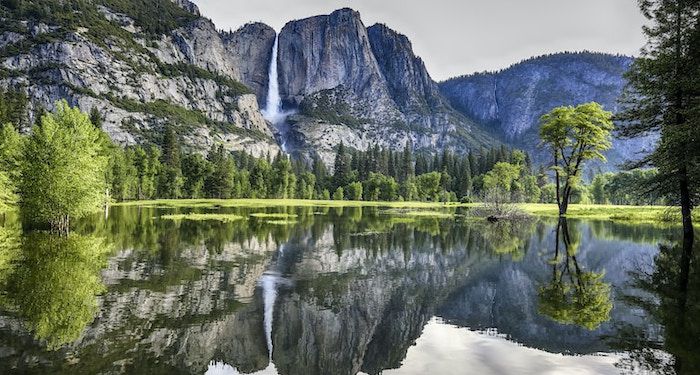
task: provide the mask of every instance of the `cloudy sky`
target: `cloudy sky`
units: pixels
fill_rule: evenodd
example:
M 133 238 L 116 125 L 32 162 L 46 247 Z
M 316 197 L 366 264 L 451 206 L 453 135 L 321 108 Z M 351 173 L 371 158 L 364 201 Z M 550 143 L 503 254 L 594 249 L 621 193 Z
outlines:
M 249 21 L 260 21 L 270 25 L 279 31 L 287 21 L 330 12 L 341 7 L 350 7 L 360 11 L 366 26 L 381 22 L 409 37 L 417 54 L 423 58 L 433 78 L 438 80 L 479 71 L 500 69 L 528 57 L 554 52 L 588 50 L 636 55 L 644 41 L 641 30 L 644 20 L 636 6 L 637 0 L 334 0 L 193 0 L 205 16 L 211 18 L 220 29 L 236 29 Z

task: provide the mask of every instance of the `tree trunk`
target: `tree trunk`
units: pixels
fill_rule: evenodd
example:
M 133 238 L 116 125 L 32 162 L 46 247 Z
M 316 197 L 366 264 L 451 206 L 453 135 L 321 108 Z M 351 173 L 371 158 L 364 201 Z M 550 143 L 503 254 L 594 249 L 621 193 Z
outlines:
M 692 205 L 688 183 L 687 169 L 684 166 L 680 171 L 680 186 L 681 209 L 683 228 L 683 242 L 681 259 L 680 276 L 681 283 L 680 288 L 681 294 L 685 295 L 688 291 L 688 282 L 691 260 L 693 255 L 694 237 L 694 230 L 692 222 Z
M 571 190 L 568 185 L 564 188 L 564 190 L 561 199 L 559 203 L 559 214 L 560 218 L 566 215 L 567 212 L 570 199 Z

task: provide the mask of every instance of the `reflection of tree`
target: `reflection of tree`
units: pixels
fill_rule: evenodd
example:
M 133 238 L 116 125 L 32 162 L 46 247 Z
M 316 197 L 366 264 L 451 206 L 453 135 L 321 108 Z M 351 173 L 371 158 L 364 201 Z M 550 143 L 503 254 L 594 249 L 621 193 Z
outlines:
M 50 349 L 55 349 L 66 343 L 76 340 L 87 325 L 93 320 L 98 308 L 96 299 L 96 295 L 104 291 L 99 272 L 104 263 L 107 247 L 101 239 L 72 234 L 67 236 L 57 236 L 45 233 L 33 233 L 25 236 L 22 248 L 22 260 L 8 281 L 8 303 L 34 332 L 37 339 L 44 340 Z
M 510 255 L 511 259 L 515 261 L 520 261 L 524 257 L 528 244 L 532 234 L 535 230 L 535 226 L 533 221 L 525 221 L 519 220 L 517 221 L 506 220 L 488 224 L 481 231 L 484 241 L 484 245 L 493 253 L 500 255 Z
M 629 352 L 629 357 L 618 365 L 629 373 L 650 372 L 662 374 L 700 374 L 700 321 L 700 275 L 697 270 L 697 258 L 694 254 L 692 245 L 684 241 L 683 245 L 661 245 L 652 270 L 647 272 L 641 268 L 632 272 L 632 285 L 635 291 L 622 298 L 633 307 L 643 310 L 654 325 L 659 324 L 664 328 L 660 334 L 657 329 L 630 325 L 622 327 L 614 343 L 618 347 Z M 671 354 L 671 358 L 660 355 L 661 351 Z
M 2 304 L 6 294 L 1 291 L 6 290 L 6 283 L 15 269 L 16 263 L 21 257 L 20 242 L 20 230 L 17 226 L 3 225 L 0 228 L 0 304 Z
M 580 266 L 576 257 L 580 239 L 569 232 L 566 218 L 561 218 L 557 226 L 555 244 L 555 254 L 552 260 L 552 278 L 550 283 L 539 288 L 539 312 L 560 323 L 567 324 L 574 324 L 592 330 L 598 328 L 600 324 L 609 320 L 612 307 L 610 294 L 611 290 L 610 285 L 603 281 L 603 274 L 589 271 L 583 271 Z M 564 253 L 560 253 L 560 243 L 564 244 Z

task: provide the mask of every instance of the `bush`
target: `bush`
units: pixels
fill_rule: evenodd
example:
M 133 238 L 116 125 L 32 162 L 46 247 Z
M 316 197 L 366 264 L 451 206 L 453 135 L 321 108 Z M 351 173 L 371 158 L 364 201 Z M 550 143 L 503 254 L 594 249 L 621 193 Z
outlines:
M 342 187 L 338 187 L 335 191 L 333 195 L 333 200 L 337 200 L 339 201 L 344 199 L 344 192 Z

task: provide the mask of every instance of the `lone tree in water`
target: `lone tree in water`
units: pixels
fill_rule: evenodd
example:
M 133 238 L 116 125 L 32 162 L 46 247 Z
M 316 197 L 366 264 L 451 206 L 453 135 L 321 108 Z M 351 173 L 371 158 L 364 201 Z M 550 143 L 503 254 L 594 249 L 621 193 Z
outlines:
M 595 159 L 606 160 L 601 152 L 611 148 L 610 134 L 613 129 L 612 113 L 605 111 L 598 103 L 592 102 L 575 106 L 568 106 L 557 107 L 541 118 L 540 136 L 543 144 L 550 150 L 553 157 L 553 169 L 555 173 L 556 195 L 560 216 L 564 216 L 567 211 L 573 189 L 578 184 L 584 164 L 587 160 Z
M 684 236 L 684 249 L 692 250 L 694 234 L 692 219 L 692 207 L 700 202 L 700 81 L 700 3 L 696 0 L 646 0 L 638 2 L 642 13 L 651 22 L 643 29 L 648 41 L 626 76 L 629 84 L 622 98 L 622 112 L 616 117 L 621 123 L 623 136 L 634 137 L 660 133 L 660 141 L 654 151 L 635 166 L 653 166 L 658 168 L 659 174 L 655 184 L 649 187 L 672 198 L 681 208 Z
M 61 231 L 68 231 L 71 218 L 78 218 L 96 210 L 105 202 L 105 170 L 107 166 L 107 159 L 102 149 L 100 130 L 94 127 L 87 115 L 76 108 L 71 108 L 66 101 L 58 101 L 56 113 L 44 115 L 39 125 L 34 126 L 25 146 L 22 167 L 22 177 L 19 188 L 20 202 L 20 210 L 23 221 L 28 227 L 45 228 Z

